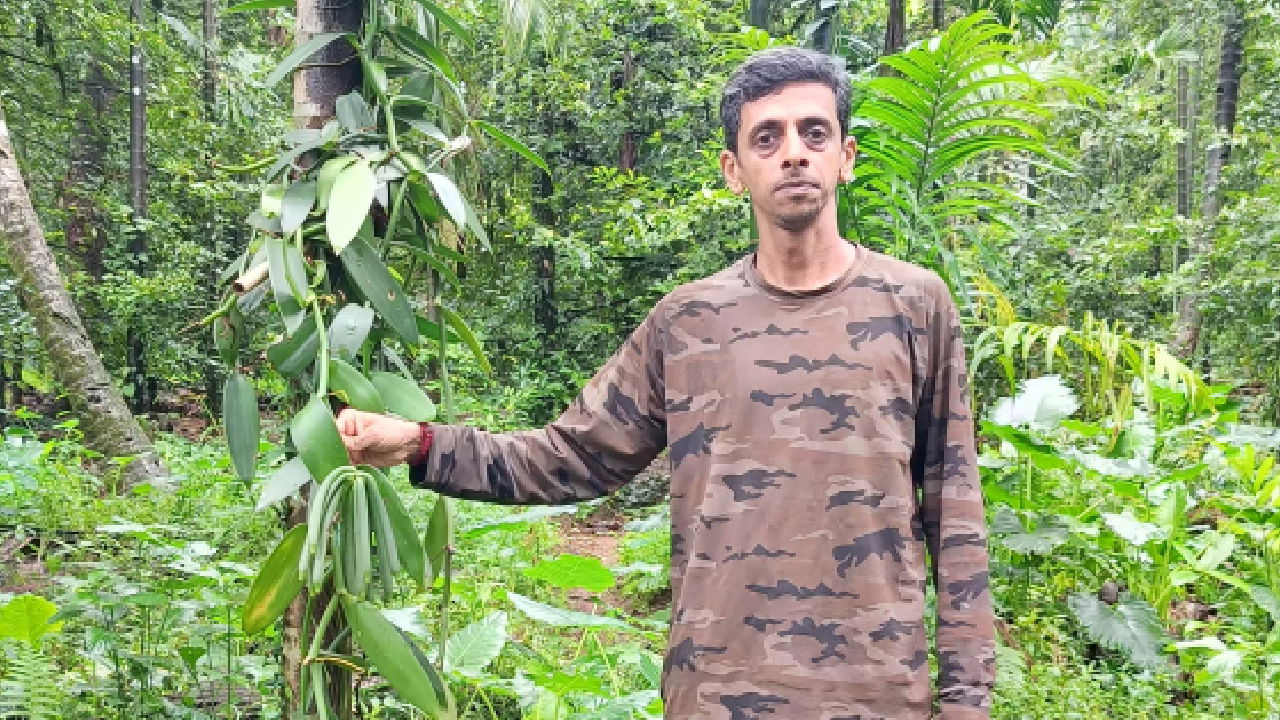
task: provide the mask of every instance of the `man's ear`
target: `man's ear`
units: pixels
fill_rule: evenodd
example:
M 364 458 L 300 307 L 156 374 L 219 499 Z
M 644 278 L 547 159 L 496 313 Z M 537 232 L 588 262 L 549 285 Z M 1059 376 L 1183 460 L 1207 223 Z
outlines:
M 732 152 L 726 149 L 721 151 L 720 158 L 720 164 L 728 189 L 736 195 L 740 195 L 745 191 L 745 186 L 741 178 L 737 161 L 736 155 Z
M 853 169 L 856 163 L 857 147 L 857 142 L 855 137 L 849 135 L 844 138 L 841 151 L 842 153 L 842 161 L 839 176 L 839 182 L 850 182 L 853 178 Z

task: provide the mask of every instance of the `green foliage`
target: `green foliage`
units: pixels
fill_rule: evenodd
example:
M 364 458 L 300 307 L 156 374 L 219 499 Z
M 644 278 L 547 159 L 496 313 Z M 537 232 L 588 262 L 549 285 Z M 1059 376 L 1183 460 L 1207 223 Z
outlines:
M 956 220 L 968 220 L 980 212 L 986 220 L 1003 221 L 1023 199 L 1002 183 L 967 177 L 983 159 L 1007 156 L 1041 158 L 1049 154 L 1041 124 L 1048 111 L 1030 94 L 1047 86 L 1016 64 L 1012 57 L 1018 48 L 1005 42 L 1009 30 L 981 12 L 957 21 L 938 37 L 880 61 L 895 72 L 859 83 L 860 98 L 854 110 L 861 157 L 855 181 L 841 190 L 841 229 L 870 244 L 887 247 L 892 253 L 951 270 L 953 285 L 959 283 L 949 241 L 943 231 Z
M 26 718 L 30 720 L 57 720 L 63 717 L 65 695 L 57 680 L 57 669 L 49 658 L 33 643 L 7 643 L 0 640 L 0 648 L 7 648 L 4 672 L 0 673 L 0 716 Z
M 1128 598 L 1122 600 L 1112 607 L 1088 593 L 1074 593 L 1068 597 L 1068 604 L 1088 634 L 1104 647 L 1124 652 L 1134 663 L 1149 667 L 1158 667 L 1164 659 L 1160 648 L 1167 642 L 1154 609 L 1144 601 Z

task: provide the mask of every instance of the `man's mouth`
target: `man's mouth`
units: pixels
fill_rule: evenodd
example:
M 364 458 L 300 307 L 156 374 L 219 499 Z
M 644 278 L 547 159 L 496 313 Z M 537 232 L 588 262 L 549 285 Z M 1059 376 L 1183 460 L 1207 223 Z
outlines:
M 799 192 L 819 189 L 818 183 L 805 180 L 789 180 L 775 185 L 775 191 L 784 193 L 793 192 Z

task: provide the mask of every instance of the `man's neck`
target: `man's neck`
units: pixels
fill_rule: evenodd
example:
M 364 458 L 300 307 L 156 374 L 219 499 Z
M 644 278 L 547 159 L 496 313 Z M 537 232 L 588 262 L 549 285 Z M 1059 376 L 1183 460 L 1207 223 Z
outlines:
M 802 292 L 823 287 L 844 274 L 854 261 L 857 251 L 856 246 L 843 239 L 833 227 L 823 227 L 824 223 L 818 223 L 811 227 L 795 233 L 777 228 L 762 228 L 756 259 L 757 269 L 766 282 L 784 290 Z

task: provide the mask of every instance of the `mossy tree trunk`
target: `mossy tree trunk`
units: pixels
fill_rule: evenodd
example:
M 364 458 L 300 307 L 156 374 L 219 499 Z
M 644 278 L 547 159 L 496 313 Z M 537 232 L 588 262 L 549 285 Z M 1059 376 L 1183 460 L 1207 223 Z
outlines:
M 46 240 L 18 165 L 2 110 L 0 110 L 0 244 L 18 278 L 19 295 L 31 316 L 61 386 L 79 419 L 87 446 L 109 458 L 126 457 L 134 458 L 124 467 L 124 487 L 146 480 L 162 478 L 169 475 L 156 456 L 152 443 L 129 410 L 91 342 Z

